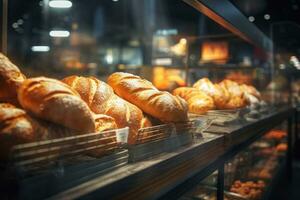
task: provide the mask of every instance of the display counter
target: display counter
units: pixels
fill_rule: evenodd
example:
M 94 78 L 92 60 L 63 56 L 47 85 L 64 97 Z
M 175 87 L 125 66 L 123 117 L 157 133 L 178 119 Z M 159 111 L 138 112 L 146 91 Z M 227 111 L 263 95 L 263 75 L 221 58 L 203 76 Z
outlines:
M 287 107 L 275 109 L 269 114 L 265 115 L 260 119 L 252 122 L 244 120 L 240 120 L 231 125 L 224 126 L 228 133 L 213 134 L 205 133 L 202 138 L 195 139 L 194 143 L 188 146 L 183 147 L 173 152 L 165 153 L 143 161 L 132 163 L 104 175 L 78 185 L 52 197 L 51 199 L 68 199 L 81 198 L 86 199 L 93 198 L 116 199 L 155 199 L 159 198 L 166 199 L 176 199 L 202 179 L 210 174 L 219 168 L 218 191 L 219 197 L 223 197 L 223 183 L 224 183 L 222 170 L 225 162 L 236 154 L 241 151 L 262 136 L 268 131 L 284 121 L 288 120 L 288 147 L 287 156 L 288 171 L 290 174 L 291 160 L 292 130 L 291 125 L 295 111 L 293 108 Z

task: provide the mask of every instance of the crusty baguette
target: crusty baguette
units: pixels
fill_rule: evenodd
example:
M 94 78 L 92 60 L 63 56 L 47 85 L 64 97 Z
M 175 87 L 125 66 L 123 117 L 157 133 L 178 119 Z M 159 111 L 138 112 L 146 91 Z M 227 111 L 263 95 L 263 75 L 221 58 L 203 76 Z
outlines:
M 205 93 L 195 88 L 189 87 L 182 87 L 175 89 L 173 92 L 174 95 L 177 95 L 181 97 L 187 101 L 189 109 L 189 112 L 197 114 L 203 114 L 210 110 L 214 109 L 215 107 L 213 99 Z
M 118 128 L 129 127 L 130 131 L 128 143 L 132 144 L 135 143 L 137 133 L 140 128 L 144 127 L 151 126 L 151 122 L 144 117 L 142 112 L 139 108 L 116 95 L 111 87 L 106 83 L 101 81 L 94 77 L 88 77 L 70 76 L 63 79 L 62 81 L 69 85 L 70 87 L 78 92 L 83 100 L 85 101 L 94 113 L 108 115 L 114 118 L 116 122 Z
M 38 117 L 64 126 L 72 129 L 80 131 L 82 133 L 92 132 L 95 131 L 95 127 L 93 115 L 88 106 L 80 97 L 78 93 L 70 88 L 69 86 L 57 80 L 43 77 L 38 77 L 25 80 L 18 90 L 18 97 L 19 101 L 23 108 Z
M 0 53 L 0 102 L 5 102 L 9 103 L 18 104 L 17 97 L 17 91 L 21 83 L 25 80 L 25 76 L 20 72 L 19 68 L 12 63 L 7 57 Z
M 208 78 L 203 78 L 199 80 L 193 85 L 193 87 L 202 91 L 213 98 L 215 106 L 219 109 L 224 109 L 225 106 L 228 102 L 230 98 L 229 94 L 227 90 L 221 87 L 217 84 L 212 83 Z
M 109 76 L 108 83 L 114 90 L 119 96 L 123 98 L 137 106 L 141 109 L 146 113 L 164 122 L 172 122 L 187 121 L 187 113 L 188 109 L 187 104 L 182 98 L 173 95 L 167 92 L 163 92 L 154 87 L 153 84 L 146 80 L 134 75 L 127 73 L 118 72 Z

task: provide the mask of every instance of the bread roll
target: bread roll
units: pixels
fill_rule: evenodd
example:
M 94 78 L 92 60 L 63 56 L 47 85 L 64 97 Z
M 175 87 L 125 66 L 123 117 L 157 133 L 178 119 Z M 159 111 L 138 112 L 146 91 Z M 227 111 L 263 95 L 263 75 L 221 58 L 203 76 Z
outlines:
M 247 105 L 247 102 L 244 96 L 244 94 L 239 85 L 239 84 L 233 81 L 226 79 L 219 83 L 220 86 L 229 92 L 230 98 L 226 105 L 225 104 L 224 109 L 232 109 L 241 108 Z
M 173 95 L 167 92 L 163 92 L 154 87 L 153 84 L 146 80 L 134 75 L 127 73 L 118 72 L 111 75 L 108 79 L 108 83 L 114 90 L 119 96 L 123 98 L 137 106 L 141 109 L 146 113 L 164 122 L 178 122 L 187 120 L 187 111 L 188 109 L 187 104 L 184 100 L 177 96 L 173 96 Z
M 129 127 L 130 130 L 128 142 L 131 144 L 135 143 L 137 133 L 140 128 L 145 127 L 151 126 L 151 122 L 146 118 L 144 118 L 142 111 L 134 105 L 124 100 L 115 94 L 110 86 L 94 77 L 87 77 L 71 76 L 61 80 L 79 93 L 82 99 L 86 102 L 93 112 L 99 114 L 103 114 L 108 115 L 114 118 L 118 128 Z
M 28 79 L 23 83 L 19 89 L 18 97 L 19 101 L 23 108 L 38 117 L 58 124 L 62 125 L 71 129 L 77 130 L 83 133 L 91 132 L 95 131 L 95 127 L 93 115 L 86 103 L 81 99 L 77 92 L 73 90 L 67 85 L 57 80 L 43 77 L 36 78 Z
M 189 112 L 197 114 L 203 114 L 207 112 L 207 111 L 215 108 L 214 102 L 212 98 L 205 93 L 195 88 L 187 87 L 182 87 L 175 89 L 173 92 L 174 95 L 177 95 L 181 97 L 187 101 L 189 109 Z
M 25 76 L 20 72 L 19 68 L 12 63 L 11 62 L 7 57 L 0 53 L 0 102 L 6 102 L 16 104 L 18 104 L 17 97 L 17 90 L 22 82 L 25 80 Z
M 224 109 L 225 106 L 229 100 L 230 97 L 228 91 L 217 84 L 213 84 L 208 78 L 203 78 L 199 80 L 192 86 L 197 89 L 198 89 L 213 98 L 215 106 L 219 109 Z

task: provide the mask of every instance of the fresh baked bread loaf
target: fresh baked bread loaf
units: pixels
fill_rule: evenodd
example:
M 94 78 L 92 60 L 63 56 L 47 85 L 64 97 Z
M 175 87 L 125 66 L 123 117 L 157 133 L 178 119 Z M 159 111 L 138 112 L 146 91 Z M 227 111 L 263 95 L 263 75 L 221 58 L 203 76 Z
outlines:
M 109 145 L 109 148 L 98 148 L 91 150 L 87 152 L 88 155 L 96 157 L 100 157 L 107 153 L 111 152 L 110 151 L 106 152 L 105 149 L 112 149 L 112 151 L 117 144 L 116 137 L 106 137 L 108 138 L 104 139 L 99 140 L 99 139 L 91 144 L 88 144 L 94 147 L 95 147 L 98 145 L 102 146 L 103 145 Z M 113 118 L 109 116 L 101 114 L 95 114 L 96 130 L 98 132 L 108 131 L 111 130 L 116 129 L 118 128 Z
M 224 109 L 232 109 L 241 108 L 247 105 L 247 102 L 244 96 L 244 93 L 238 83 L 235 82 L 227 79 L 226 79 L 219 83 L 219 85 L 226 90 L 227 90 L 230 96 L 230 98 L 226 105 L 225 104 Z
M 188 111 L 187 103 L 181 98 L 173 95 L 167 92 L 163 92 L 154 87 L 152 83 L 146 80 L 134 75 L 127 73 L 118 72 L 109 76 L 108 80 L 108 84 L 112 87 L 117 94 L 131 103 L 137 106 L 141 109 L 146 113 L 164 122 L 172 122 L 187 121 L 187 109 Z
M 135 142 L 137 133 L 140 128 L 145 127 L 151 126 L 151 122 L 146 118 L 144 118 L 142 111 L 137 107 L 121 98 L 114 93 L 112 88 L 107 84 L 99 80 L 94 77 L 87 77 L 71 76 L 61 80 L 79 93 L 81 97 L 88 105 L 94 113 L 108 115 L 114 118 L 118 128 L 129 127 L 130 131 L 128 142 L 131 144 Z
M 56 138 L 60 135 L 62 135 L 68 131 L 61 127 L 50 124 L 46 122 L 43 122 L 32 117 L 27 115 L 25 111 L 14 106 L 3 102 L 0 106 L 0 159 L 1 161 L 9 159 L 10 153 L 12 146 L 19 144 L 37 141 L 52 138 Z
M 197 89 L 198 89 L 203 92 L 212 97 L 214 101 L 215 106 L 219 109 L 224 109 L 225 106 L 229 100 L 230 97 L 228 91 L 217 84 L 213 84 L 208 78 L 203 78 L 199 80 L 192 86 Z
M 69 86 L 57 80 L 43 77 L 38 77 L 25 80 L 18 90 L 18 97 L 19 101 L 23 108 L 38 117 L 58 124 L 62 125 L 71 129 L 77 130 L 83 133 L 95 131 L 95 125 L 93 115 L 88 106 L 80 97 L 78 93 L 70 88 Z
M 215 108 L 214 102 L 212 98 L 205 93 L 195 88 L 189 87 L 182 87 L 175 89 L 173 92 L 174 95 L 177 95 L 181 97 L 187 101 L 189 109 L 189 112 L 197 114 L 203 114 L 207 112 L 207 111 Z
M 25 80 L 25 76 L 20 72 L 19 68 L 12 63 L 7 57 L 0 53 L 0 102 L 6 102 L 16 104 L 18 104 L 17 97 L 17 90 L 21 83 Z

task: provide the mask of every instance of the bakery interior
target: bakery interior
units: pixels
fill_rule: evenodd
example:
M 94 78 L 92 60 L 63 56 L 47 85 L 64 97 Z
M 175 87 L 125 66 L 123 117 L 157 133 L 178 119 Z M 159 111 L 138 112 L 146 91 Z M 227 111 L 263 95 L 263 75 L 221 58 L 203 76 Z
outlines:
M 285 199 L 292 200 L 300 199 L 298 191 L 300 183 L 300 137 L 299 133 L 300 87 L 300 0 L 279 1 L 263 0 L 76 0 L 1 0 L 0 57 L 0 199 L 158 199 L 201 200 L 258 200 L 262 199 L 279 200 Z

